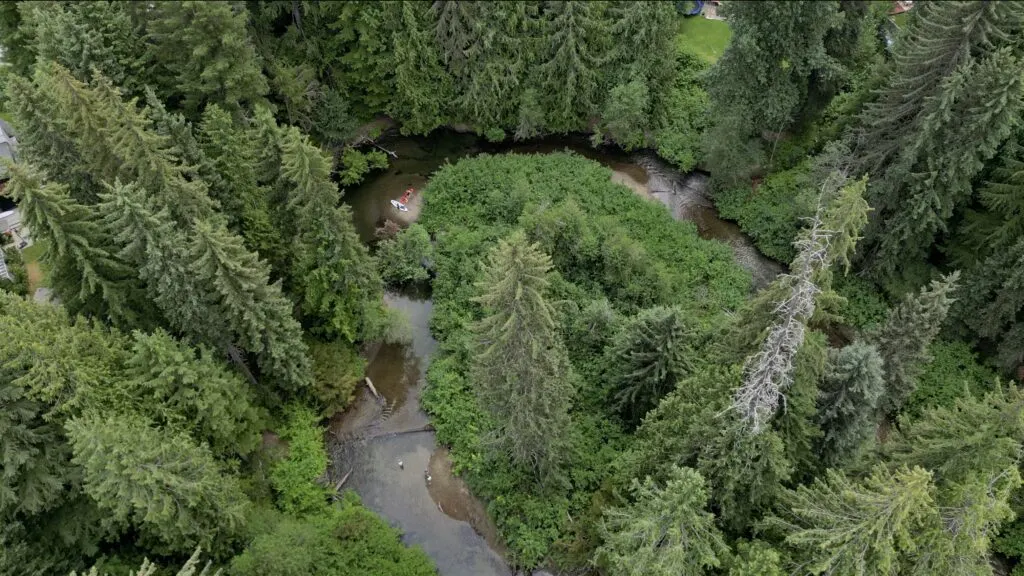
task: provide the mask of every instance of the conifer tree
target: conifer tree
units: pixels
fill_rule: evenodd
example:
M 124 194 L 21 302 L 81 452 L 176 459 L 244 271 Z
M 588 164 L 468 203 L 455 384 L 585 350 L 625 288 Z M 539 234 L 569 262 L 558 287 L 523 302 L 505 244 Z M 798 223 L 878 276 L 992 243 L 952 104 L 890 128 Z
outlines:
M 973 474 L 992 479 L 1004 471 L 1013 469 L 1018 465 L 1024 440 L 1024 397 L 1017 388 L 1011 386 L 988 393 L 982 398 L 967 396 L 958 399 L 952 408 L 942 407 L 929 408 L 920 418 L 912 421 L 904 417 L 898 430 L 883 447 L 887 459 L 894 465 L 918 466 L 933 472 L 936 482 L 942 487 L 966 482 Z
M 693 469 L 674 466 L 664 487 L 656 486 L 649 477 L 642 483 L 634 479 L 631 490 L 633 503 L 626 507 L 606 508 L 601 528 L 604 544 L 595 551 L 595 559 L 599 565 L 607 567 L 608 573 L 614 576 L 701 576 L 709 569 L 718 567 L 728 551 L 721 534 L 714 524 L 714 516 L 705 510 L 707 503 L 707 493 L 703 478 Z
M 959 272 L 954 272 L 921 288 L 920 294 L 908 294 L 900 305 L 891 310 L 886 322 L 871 334 L 868 340 L 878 348 L 883 360 L 885 375 L 885 392 L 880 401 L 880 407 L 886 414 L 895 415 L 910 396 L 916 386 L 916 378 L 923 365 L 928 359 L 927 347 L 938 333 L 946 317 L 959 277 Z
M 782 516 L 769 519 L 769 524 L 781 530 L 788 545 L 794 548 L 801 571 L 811 574 L 841 574 L 855 576 L 896 573 L 905 558 L 916 551 L 918 545 L 934 527 L 939 514 L 935 500 L 935 490 L 928 472 L 920 468 L 909 469 L 904 467 L 891 474 L 883 469 L 877 469 L 862 482 L 852 481 L 842 473 L 831 469 L 811 484 L 786 493 L 783 499 Z
M 611 24 L 610 33 L 614 39 L 613 54 L 611 59 L 622 74 L 620 81 L 638 80 L 644 83 L 652 94 L 662 94 L 665 88 L 664 83 L 671 80 L 674 70 L 672 41 L 676 19 L 673 8 L 669 3 L 646 0 L 631 2 L 613 2 L 609 8 Z
M 531 27 L 536 23 L 537 6 L 523 2 L 481 3 L 467 2 L 444 2 L 446 9 L 448 4 L 459 4 L 460 19 L 466 19 L 472 26 L 463 33 L 463 57 L 447 61 L 453 77 L 456 96 L 454 114 L 459 114 L 461 120 L 471 123 L 478 131 L 486 134 L 488 130 L 509 128 L 516 123 L 519 103 L 530 65 L 534 58 L 534 49 L 530 42 Z M 438 21 L 438 32 L 442 26 Z
M 147 86 L 145 90 L 145 113 L 157 134 L 166 139 L 170 146 L 171 153 L 189 168 L 194 170 L 204 164 L 205 159 L 193 130 L 193 125 L 179 112 L 169 111 L 151 87 Z
M 144 85 L 152 81 L 146 73 L 145 59 L 146 48 L 140 27 L 133 21 L 129 4 L 118 2 L 55 2 L 51 3 L 25 3 L 23 26 L 31 30 L 32 49 L 40 60 L 57 62 L 69 70 L 78 78 L 85 81 L 91 79 L 94 71 L 107 77 L 130 94 L 141 95 Z
M 758 159 L 753 155 L 737 155 L 735 151 L 745 148 L 751 139 L 759 139 L 763 133 L 778 133 L 784 131 L 797 119 L 800 108 L 806 101 L 811 77 L 837 74 L 842 65 L 826 50 L 825 37 L 842 22 L 838 1 L 800 2 L 747 3 L 739 2 L 726 6 L 733 36 L 727 49 L 710 73 L 708 87 L 712 104 L 711 116 L 715 125 L 706 139 L 707 156 L 714 173 L 727 178 L 733 173 L 745 174 Z
M 7 105 L 19 127 L 18 148 L 19 159 L 30 162 L 58 182 L 67 184 L 72 197 L 83 204 L 95 201 L 98 186 L 93 177 L 84 168 L 83 161 L 70 135 L 60 126 L 58 116 L 53 113 L 54 108 L 53 95 L 39 91 L 30 80 L 12 74 L 7 79 L 6 91 Z
M 393 39 L 394 53 L 395 96 L 389 106 L 391 115 L 401 120 L 403 133 L 426 133 L 445 122 L 447 105 L 452 98 L 450 78 L 444 68 L 430 32 L 425 21 L 428 15 L 422 2 L 403 1 L 401 5 L 401 28 L 395 32 Z M 445 2 L 445 4 L 474 4 L 465 2 Z
M 150 120 L 137 108 L 134 100 L 125 102 L 117 88 L 101 75 L 96 76 L 90 86 L 80 81 L 66 69 L 55 63 L 37 65 L 32 86 L 22 83 L 18 92 L 22 100 L 29 100 L 34 90 L 34 101 L 43 104 L 25 111 L 37 115 L 48 115 L 62 137 L 73 144 L 77 169 L 89 175 L 93 188 L 75 192 L 75 196 L 93 204 L 101 190 L 100 183 L 112 184 L 116 178 L 126 183 L 137 182 L 152 196 L 167 207 L 180 225 L 188 225 L 196 217 L 208 217 L 212 212 L 212 205 L 207 195 L 205 182 L 188 176 L 189 170 L 173 153 L 174 148 L 167 138 L 153 130 Z M 33 156 L 48 156 L 45 160 L 49 165 L 59 160 L 62 149 L 50 146 L 43 150 L 33 149 Z M 43 124 L 47 120 L 32 120 Z
M 247 30 L 247 11 L 244 6 L 220 3 L 185 1 L 166 1 L 155 5 L 147 23 L 147 38 L 150 44 L 149 55 L 158 66 L 155 76 L 160 82 L 160 90 L 165 100 L 176 102 L 192 117 L 196 117 L 208 103 L 217 103 L 232 114 L 237 114 L 261 101 L 268 91 L 267 81 L 262 72 L 262 65 Z
M 273 226 L 269 206 L 269 190 L 260 184 L 257 160 L 259 153 L 257 147 L 268 144 L 255 137 L 251 131 L 237 127 L 228 113 L 214 103 L 205 109 L 199 132 L 202 162 L 200 171 L 204 181 L 210 184 L 210 196 L 219 203 L 222 211 L 228 218 L 229 227 L 243 237 L 248 248 L 254 250 L 274 265 L 285 259 L 283 242 L 278 229 Z
M 60 424 L 44 420 L 45 407 L 43 403 L 29 398 L 26 390 L 12 379 L 8 379 L 9 371 L 5 371 L 4 377 L 0 379 L 0 402 L 4 403 L 0 414 L 0 452 L 4 473 L 0 478 L 0 521 L 6 524 L 49 509 L 62 500 L 68 478 L 70 455 L 63 444 Z M 0 298 L 7 299 L 12 297 L 5 293 Z M 8 339 L 15 334 L 5 334 Z
M 440 46 L 443 61 L 456 75 L 461 76 L 467 59 L 467 52 L 477 33 L 473 28 L 479 20 L 479 12 L 482 8 L 480 3 L 453 0 L 437 0 L 432 3 L 431 11 L 436 23 L 434 30 L 436 44 Z
M 791 478 L 794 464 L 787 459 L 783 441 L 774 430 L 767 429 L 758 434 L 750 434 L 743 423 L 731 417 L 723 422 L 721 417 L 711 419 L 707 428 L 698 430 L 705 435 L 701 439 L 702 445 L 696 469 L 707 479 L 712 502 L 723 527 L 735 532 L 740 532 L 752 526 L 759 516 L 771 509 L 783 490 L 783 484 Z
M 166 210 L 156 208 L 151 200 L 137 185 L 124 185 L 118 182 L 100 197 L 99 211 L 104 215 L 103 225 L 120 249 L 119 256 L 137 267 L 139 278 L 145 283 L 147 296 L 159 309 L 171 328 L 197 341 L 220 347 L 224 347 L 231 338 L 223 312 L 217 309 L 211 295 L 203 290 L 194 272 L 186 234 L 172 225 L 172 219 Z
M 878 216 L 869 230 L 868 254 L 874 275 L 880 278 L 892 277 L 903 264 L 923 259 L 937 234 L 944 232 L 952 214 L 971 197 L 971 182 L 1012 131 L 1024 103 L 1021 75 L 1005 73 L 1019 68 L 1020 27 L 1024 24 L 1024 7 L 1016 3 L 945 2 L 926 4 L 916 13 L 906 34 L 896 46 L 894 62 L 885 84 L 861 113 L 857 132 L 857 170 L 872 176 L 868 197 Z
M 605 3 L 574 0 L 551 1 L 545 8 L 542 59 L 537 69 L 541 94 L 546 96 L 545 108 L 548 125 L 555 131 L 569 131 L 582 128 L 589 117 L 596 111 L 599 100 L 600 70 L 607 53 L 605 39 L 608 33 L 603 15 Z
M 675 388 L 678 381 L 690 372 L 688 359 L 693 353 L 689 344 L 692 334 L 683 321 L 681 311 L 671 308 L 657 307 L 643 311 L 627 323 L 617 335 L 607 352 L 606 363 L 608 367 L 606 375 L 617 407 L 631 423 L 636 424 L 651 410 L 665 394 Z
M 303 313 L 315 321 L 318 329 L 331 336 L 342 337 L 351 342 L 374 336 L 370 321 L 381 309 L 382 286 L 376 264 L 355 231 L 350 210 L 347 205 L 338 206 L 340 195 L 336 186 L 330 179 L 331 160 L 295 128 L 286 131 L 282 144 L 282 176 L 292 186 L 287 204 L 293 213 L 298 242 L 293 271 L 295 290 L 302 298 Z
M 883 361 L 878 351 L 873 345 L 858 340 L 843 348 L 830 350 L 828 371 L 822 385 L 822 393 L 818 401 L 818 418 L 823 435 L 819 449 L 823 463 L 827 466 L 838 466 L 854 454 L 874 433 L 877 416 L 878 403 L 885 389 Z
M 192 271 L 203 294 L 211 298 L 230 329 L 245 349 L 257 354 L 261 373 L 279 388 L 294 392 L 306 387 L 311 381 L 311 364 L 306 354 L 307 348 L 301 338 L 301 327 L 291 315 L 292 305 L 282 294 L 279 284 L 270 284 L 268 267 L 244 247 L 240 238 L 230 233 L 222 223 L 197 221 L 188 251 L 193 263 Z
M 783 442 L 786 457 L 793 465 L 793 477 L 795 481 L 803 481 L 820 468 L 820 460 L 814 450 L 815 445 L 822 435 L 822 430 L 816 416 L 817 401 L 820 395 L 819 385 L 824 379 L 827 369 L 829 348 L 826 335 L 818 330 L 809 330 L 794 360 L 793 381 L 787 392 L 784 409 L 780 411 L 772 421 L 772 426 Z
M 20 2 L 9 2 L 0 4 L 0 44 L 3 48 L 5 61 L 11 64 L 17 73 L 24 75 L 28 73 L 35 60 L 35 55 L 31 47 L 31 34 L 24 22 L 19 7 Z
M 151 334 L 133 333 L 132 354 L 126 363 L 126 376 L 129 380 L 133 395 L 143 402 L 144 410 L 157 424 L 171 429 L 188 431 L 192 437 L 208 444 L 215 455 L 244 455 L 253 450 L 259 442 L 260 419 L 251 390 L 237 374 L 231 373 L 221 361 L 205 346 L 197 350 L 173 338 L 161 329 Z
M 67 424 L 68 434 L 74 449 L 74 462 L 83 468 L 85 490 L 114 521 L 135 526 L 159 540 L 168 551 L 188 551 L 196 543 L 209 546 L 212 541 L 230 535 L 240 528 L 248 502 L 236 479 L 223 473 L 205 446 L 197 445 L 185 435 L 158 430 L 138 416 L 125 414 L 114 417 L 92 417 L 76 419 Z
M 48 244 L 44 259 L 51 272 L 52 289 L 72 313 L 85 313 L 123 325 L 131 326 L 140 320 L 136 285 L 129 268 L 112 253 L 113 242 L 86 208 L 71 198 L 65 185 L 43 182 L 44 176 L 30 164 L 7 164 L 12 177 L 5 191 L 19 203 L 22 219 L 36 238 L 46 240 Z
M 574 392 L 567 357 L 555 327 L 551 305 L 545 300 L 544 291 L 549 283 L 545 276 L 551 268 L 550 258 L 528 242 L 522 232 L 516 232 L 492 249 L 478 286 L 481 295 L 475 300 L 483 306 L 485 316 L 475 327 L 478 352 L 475 357 L 473 375 L 483 404 L 497 423 L 497 444 L 516 464 L 539 472 L 553 467 L 563 457 L 559 449 L 569 429 L 569 410 Z
M 994 345 L 999 363 L 1007 370 L 1015 369 L 1024 362 L 1024 323 L 1020 312 L 1024 309 L 1024 284 L 1017 273 L 1024 258 L 1024 144 L 1024 135 L 1019 134 L 1004 146 L 989 179 L 980 190 L 979 199 L 984 209 L 968 212 L 965 225 L 958 236 L 965 246 L 959 250 L 953 249 L 956 265 L 964 267 L 964 287 L 950 314 L 985 341 Z

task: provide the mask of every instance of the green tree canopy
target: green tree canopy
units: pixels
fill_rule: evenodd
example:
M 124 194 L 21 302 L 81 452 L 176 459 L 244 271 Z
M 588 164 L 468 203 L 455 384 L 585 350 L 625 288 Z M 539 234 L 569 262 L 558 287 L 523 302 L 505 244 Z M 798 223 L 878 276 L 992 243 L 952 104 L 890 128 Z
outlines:
M 707 495 L 702 476 L 692 469 L 673 467 L 664 487 L 656 486 L 649 477 L 642 483 L 634 479 L 631 491 L 634 502 L 625 508 L 613 507 L 605 510 L 601 530 L 604 543 L 595 553 L 596 562 L 614 576 L 702 576 L 708 570 L 719 566 L 728 549 L 722 536 L 714 524 L 714 516 L 705 510 Z
M 519 465 L 539 471 L 550 468 L 562 458 L 559 443 L 564 441 L 569 425 L 569 410 L 574 393 L 566 354 L 555 327 L 551 305 L 546 301 L 544 292 L 548 285 L 546 275 L 551 267 L 551 260 L 537 245 L 528 243 L 524 234 L 518 232 L 503 240 L 491 251 L 481 279 L 477 284 L 480 294 L 476 299 L 483 307 L 485 315 L 475 328 L 478 348 L 474 364 L 474 376 L 483 404 L 497 422 L 498 445 Z

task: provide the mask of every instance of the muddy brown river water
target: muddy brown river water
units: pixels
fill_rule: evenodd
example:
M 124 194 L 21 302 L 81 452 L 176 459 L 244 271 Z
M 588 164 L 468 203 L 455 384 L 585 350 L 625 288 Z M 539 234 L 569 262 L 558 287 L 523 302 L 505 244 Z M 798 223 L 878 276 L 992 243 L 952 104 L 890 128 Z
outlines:
M 412 342 L 407 345 L 379 345 L 368 351 L 367 373 L 381 397 L 376 398 L 362 386 L 352 408 L 332 419 L 328 435 L 331 464 L 329 474 L 334 483 L 347 476 L 345 487 L 357 491 L 365 504 L 402 531 L 405 543 L 421 546 L 437 565 L 441 576 L 512 576 L 512 572 L 503 559 L 504 550 L 484 506 L 452 472 L 446 448 L 438 446 L 419 403 L 430 358 L 438 346 L 428 330 L 432 305 L 427 295 L 389 294 L 386 298 L 388 305 L 405 313 L 412 327 Z M 662 202 L 676 219 L 693 221 L 702 237 L 723 241 L 731 247 L 738 262 L 752 273 L 754 288 L 763 287 L 784 269 L 781 265 L 764 257 L 734 223 L 720 219 L 707 193 L 708 175 L 698 172 L 682 174 L 653 154 L 593 149 L 583 140 L 563 138 L 524 143 L 487 144 L 470 135 L 445 133 L 427 138 L 406 137 L 381 140 L 381 145 L 399 155 L 386 170 L 372 175 L 360 186 L 345 193 L 345 201 L 352 206 L 357 229 L 363 241 L 372 242 L 375 230 L 387 218 L 406 225 L 418 215 L 416 209 L 400 214 L 389 204 L 411 186 L 421 193 L 431 174 L 445 163 L 480 153 L 549 153 L 568 149 L 611 168 L 611 178 L 652 201 Z

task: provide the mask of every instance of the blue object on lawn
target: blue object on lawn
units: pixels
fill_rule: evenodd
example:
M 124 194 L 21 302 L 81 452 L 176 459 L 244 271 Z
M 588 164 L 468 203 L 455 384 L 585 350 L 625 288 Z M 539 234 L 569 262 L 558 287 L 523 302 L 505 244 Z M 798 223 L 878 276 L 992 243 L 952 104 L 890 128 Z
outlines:
M 699 15 L 702 11 L 704 3 L 702 0 L 694 0 L 693 6 L 689 11 L 684 14 L 684 16 L 694 16 Z

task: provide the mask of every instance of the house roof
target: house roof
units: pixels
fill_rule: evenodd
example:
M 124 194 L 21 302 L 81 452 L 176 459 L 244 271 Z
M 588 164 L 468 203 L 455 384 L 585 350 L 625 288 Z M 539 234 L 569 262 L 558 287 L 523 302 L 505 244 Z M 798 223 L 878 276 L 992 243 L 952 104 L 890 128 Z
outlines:
M 7 159 L 13 161 L 17 161 L 17 141 L 10 126 L 7 122 L 0 120 L 0 158 Z M 6 178 L 6 170 L 0 163 L 0 179 Z

